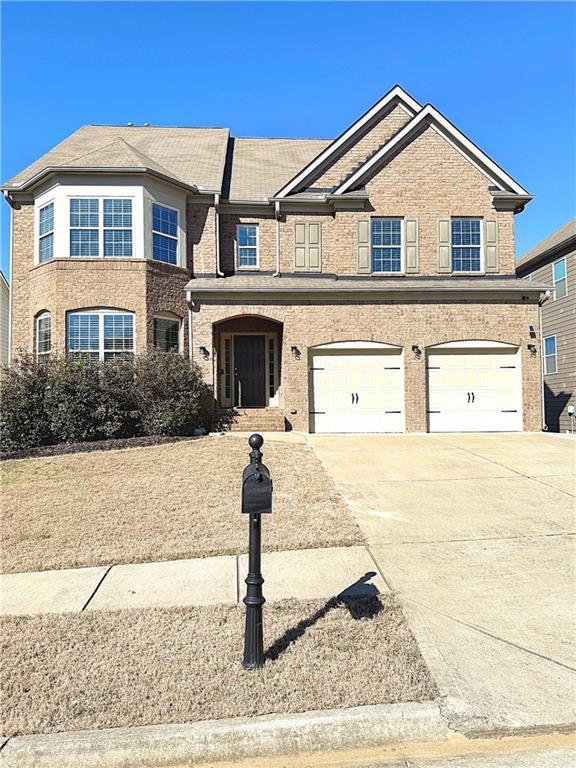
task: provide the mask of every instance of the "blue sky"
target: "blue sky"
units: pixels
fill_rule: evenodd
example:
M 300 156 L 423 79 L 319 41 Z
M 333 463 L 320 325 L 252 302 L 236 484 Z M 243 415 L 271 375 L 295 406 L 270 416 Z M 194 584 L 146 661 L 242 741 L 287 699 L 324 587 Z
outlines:
M 576 6 L 567 2 L 447 3 L 303 3 L 5 2 L 2 6 L 2 180 L 9 178 L 84 123 L 149 123 L 164 125 L 228 126 L 236 136 L 334 137 L 397 82 L 422 103 L 431 102 L 537 198 L 516 218 L 518 255 L 574 216 L 576 205 L 575 176 L 576 140 L 575 93 Z M 8 269 L 8 206 L 3 202 L 2 269 Z

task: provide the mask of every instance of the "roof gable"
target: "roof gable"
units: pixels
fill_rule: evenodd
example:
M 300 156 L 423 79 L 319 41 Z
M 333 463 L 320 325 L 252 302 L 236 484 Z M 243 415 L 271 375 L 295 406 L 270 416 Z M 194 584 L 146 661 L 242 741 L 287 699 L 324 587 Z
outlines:
M 123 168 L 132 169 L 140 167 L 156 171 L 164 175 L 172 177 L 180 181 L 172 172 L 132 146 L 120 137 L 118 137 L 111 142 L 64 163 L 62 167 L 79 168 Z
M 299 191 L 340 157 L 357 139 L 365 133 L 367 126 L 374 124 L 397 105 L 407 113 L 410 118 L 417 114 L 422 106 L 400 87 L 396 85 L 383 97 L 360 117 L 303 168 L 286 184 L 276 193 L 275 197 L 282 198 Z
M 460 131 L 432 105 L 428 104 L 418 113 L 393 137 L 377 152 L 356 170 L 334 191 L 333 195 L 341 195 L 360 186 L 381 167 L 392 154 L 401 150 L 418 132 L 424 125 L 430 125 L 457 150 L 501 190 L 526 197 L 529 193 Z

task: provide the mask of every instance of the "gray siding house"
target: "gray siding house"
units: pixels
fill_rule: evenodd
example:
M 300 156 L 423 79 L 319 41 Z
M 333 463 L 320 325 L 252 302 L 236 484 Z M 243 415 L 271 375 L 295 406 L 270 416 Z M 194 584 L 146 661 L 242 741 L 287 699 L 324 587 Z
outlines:
M 576 218 L 565 225 L 524 254 L 517 264 L 517 275 L 522 278 L 553 286 L 552 296 L 542 305 L 542 350 L 545 414 L 545 422 L 550 431 L 570 431 L 576 426 L 569 412 L 569 406 L 576 406 Z

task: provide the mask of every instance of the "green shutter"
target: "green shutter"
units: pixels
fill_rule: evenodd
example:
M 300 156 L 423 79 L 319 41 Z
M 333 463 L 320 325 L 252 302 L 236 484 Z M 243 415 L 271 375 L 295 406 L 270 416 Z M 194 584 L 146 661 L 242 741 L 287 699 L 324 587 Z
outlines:
M 418 236 L 418 219 L 407 219 L 405 222 L 405 272 L 408 274 L 418 273 L 419 269 Z
M 357 267 L 358 273 L 367 274 L 371 273 L 371 259 L 370 236 L 370 220 L 358 220 L 358 252 Z
M 297 222 L 295 225 L 295 271 L 305 271 L 307 267 L 306 253 L 307 249 L 306 224 L 303 222 Z
M 452 273 L 451 252 L 451 228 L 449 219 L 438 219 L 438 273 Z
M 498 245 L 498 229 L 496 220 L 485 220 L 484 225 L 484 237 L 485 259 L 485 273 L 497 273 L 499 270 Z

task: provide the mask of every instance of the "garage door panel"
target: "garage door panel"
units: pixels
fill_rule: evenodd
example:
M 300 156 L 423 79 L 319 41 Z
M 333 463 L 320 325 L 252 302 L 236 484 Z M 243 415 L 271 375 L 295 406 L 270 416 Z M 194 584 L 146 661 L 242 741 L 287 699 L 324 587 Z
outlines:
M 485 352 L 464 350 L 441 352 L 430 352 L 428 356 L 428 394 L 429 428 L 430 432 L 455 431 L 517 431 L 522 429 L 521 396 L 521 381 L 517 349 Z
M 316 432 L 404 432 L 404 403 L 402 357 L 399 350 L 339 350 L 334 352 L 318 351 L 312 355 L 310 370 L 311 429 Z

